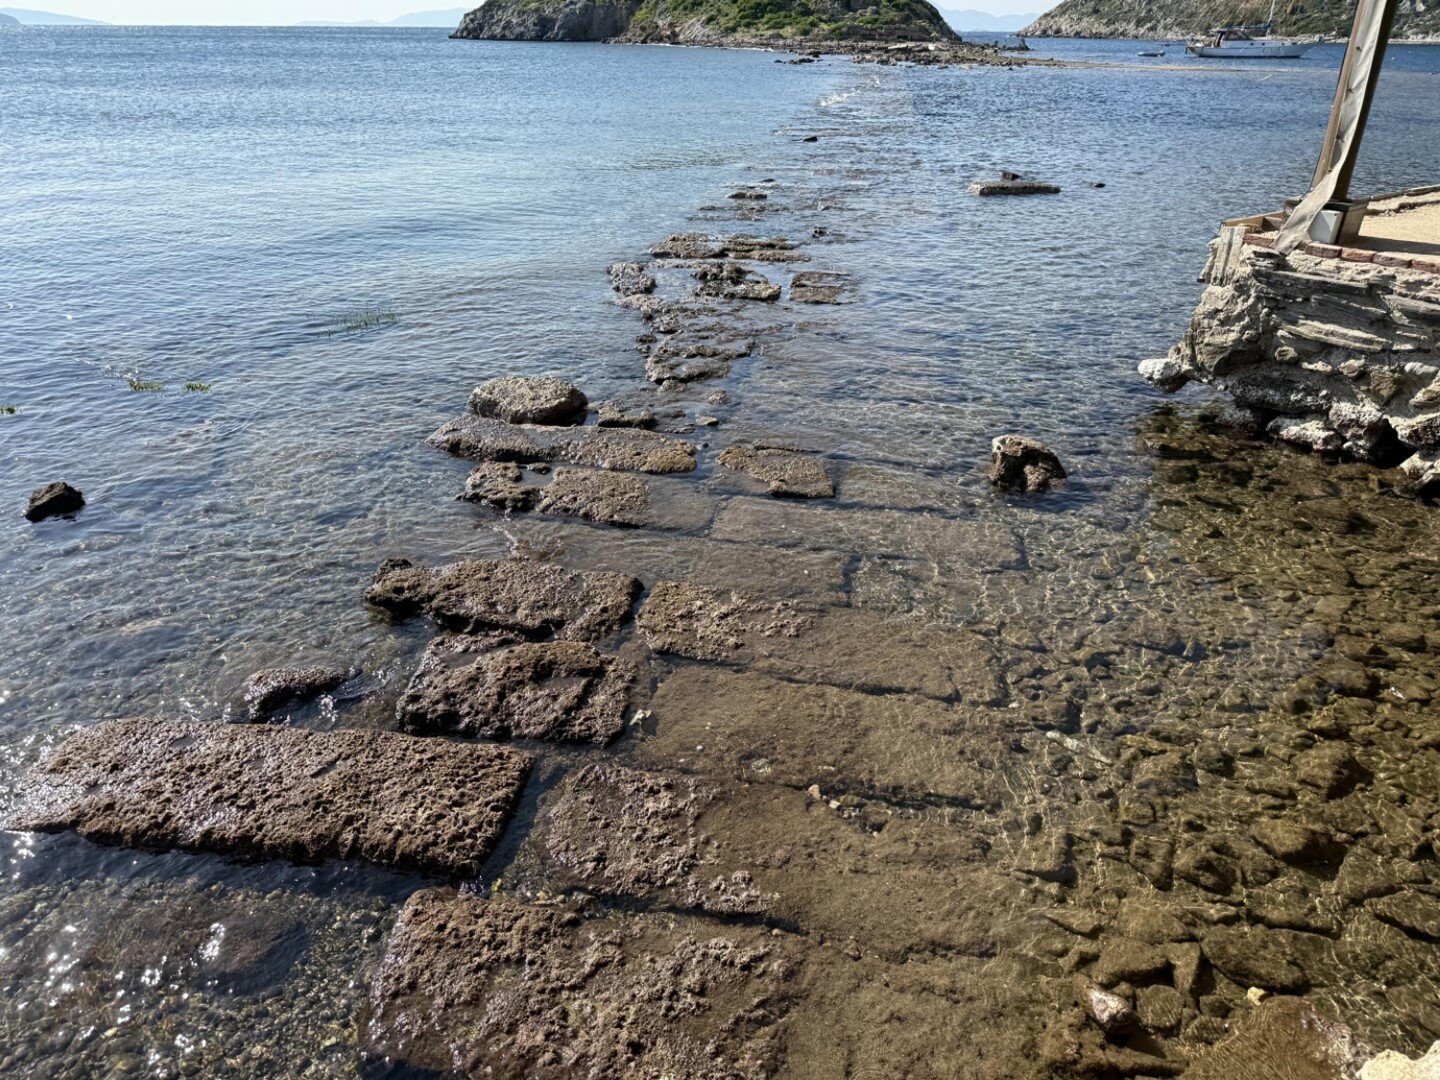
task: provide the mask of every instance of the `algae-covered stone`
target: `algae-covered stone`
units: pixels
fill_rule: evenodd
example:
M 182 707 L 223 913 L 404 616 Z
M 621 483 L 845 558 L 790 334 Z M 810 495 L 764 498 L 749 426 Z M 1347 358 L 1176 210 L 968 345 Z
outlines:
M 530 769 L 531 755 L 508 747 L 462 744 L 375 731 L 312 732 L 298 729 L 141 718 L 97 724 L 70 737 L 29 773 L 8 827 L 25 831 L 73 831 L 98 842 L 153 849 L 176 849 L 309 862 L 332 858 L 358 858 L 392 869 L 455 877 L 473 877 L 498 841 Z
M 695 469 L 695 447 L 690 443 L 651 431 L 635 428 L 586 428 L 579 438 L 560 447 L 559 456 L 568 463 L 598 468 L 661 474 L 689 472 Z
M 553 480 L 543 491 L 538 507 L 541 512 L 570 516 L 601 523 L 627 527 L 636 527 L 650 524 L 650 488 L 642 477 L 589 470 L 561 468 L 556 470 Z
M 476 387 L 471 395 L 469 405 L 472 412 L 481 417 L 492 418 L 513 424 L 567 425 L 583 422 L 588 402 L 586 396 L 575 386 L 563 380 L 548 376 L 508 376 L 490 380 Z
M 413 679 L 397 705 L 400 729 L 418 734 L 456 734 L 487 737 L 607 743 L 621 732 L 635 671 L 633 663 L 601 652 L 582 642 L 502 643 L 497 649 L 495 637 L 477 639 L 442 637 L 427 650 Z
M 613 634 L 629 617 L 631 606 L 641 586 L 636 579 L 616 573 L 573 571 L 548 563 L 520 559 L 504 561 L 466 560 L 431 570 L 398 558 L 382 564 L 366 594 L 366 602 L 402 619 L 426 612 L 441 625 L 458 632 L 512 631 L 531 638 L 556 637 L 569 640 L 598 640 Z
M 614 914 L 585 919 L 570 911 L 435 889 L 415 893 L 402 909 L 373 982 L 362 1036 L 370 1054 L 416 1069 L 449 1075 L 527 1077 L 684 1077 L 688 1080 L 742 1080 L 771 1075 L 779 1061 L 779 1022 L 788 1006 L 783 988 L 792 971 L 792 941 L 759 928 L 723 925 L 690 916 Z
M 1308 1001 L 1292 997 L 1276 997 L 1265 1000 L 1238 1020 L 1228 1037 L 1194 1058 L 1185 1080 L 1235 1080 L 1242 1077 L 1258 1080 L 1344 1080 L 1353 1076 L 1366 1054 L 1347 1026 L 1320 1015 Z
M 809 499 L 834 497 L 835 492 L 834 482 L 824 462 L 814 457 L 784 449 L 765 447 L 754 448 L 739 445 L 727 447 L 719 456 L 719 463 L 726 468 L 745 473 L 766 484 L 771 495 Z
M 716 660 L 742 667 L 864 690 L 911 692 L 942 699 L 956 699 L 975 704 L 996 704 L 1004 698 L 998 660 L 988 642 L 969 631 L 947 626 L 929 626 L 905 620 L 890 620 L 867 612 L 823 606 L 805 607 L 732 591 L 674 582 L 656 583 L 637 619 L 652 649 L 697 660 Z
M 501 511 L 524 511 L 533 508 L 540 494 L 536 488 L 523 486 L 520 466 L 510 462 L 487 462 L 479 465 L 467 476 L 464 489 L 460 497 L 464 501 L 479 503 Z
M 1262 927 L 1246 928 L 1235 926 L 1214 928 L 1207 932 L 1202 942 L 1203 955 L 1216 969 L 1243 987 L 1255 986 L 1278 992 L 1304 991 L 1308 982 L 1303 972 L 1293 961 L 1278 934 Z
M 557 452 L 538 440 L 534 432 L 500 420 L 465 413 L 443 424 L 426 440 L 429 445 L 458 457 L 485 462 L 516 462 L 525 463 L 552 460 Z
M 1066 478 L 1066 473 L 1058 458 L 1047 446 L 1032 438 L 1016 435 L 1006 435 L 993 439 L 989 469 L 989 476 L 991 483 L 1003 490 L 1025 492 L 1044 492 L 1063 483 Z

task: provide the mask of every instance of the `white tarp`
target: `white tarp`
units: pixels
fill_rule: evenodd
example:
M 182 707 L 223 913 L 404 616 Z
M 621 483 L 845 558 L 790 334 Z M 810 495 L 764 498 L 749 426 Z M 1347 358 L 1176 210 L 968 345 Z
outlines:
M 1377 55 L 1383 58 L 1383 35 L 1388 26 L 1387 8 L 1397 0 L 1359 0 L 1335 101 L 1338 124 L 1327 130 L 1328 144 L 1322 149 L 1321 161 L 1329 167 L 1316 177 L 1313 186 L 1290 215 L 1277 238 L 1275 249 L 1286 253 L 1306 241 L 1312 224 L 1318 214 L 1335 196 L 1340 176 L 1362 132 L 1362 122 L 1367 109 L 1366 97 Z

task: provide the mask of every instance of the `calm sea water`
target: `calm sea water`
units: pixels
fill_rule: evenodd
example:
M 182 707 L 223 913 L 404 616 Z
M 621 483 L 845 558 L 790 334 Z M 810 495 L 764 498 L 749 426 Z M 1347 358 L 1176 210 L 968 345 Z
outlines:
M 671 232 L 709 225 L 733 184 L 773 178 L 797 211 L 761 221 L 761 232 L 828 227 L 823 267 L 854 273 L 861 298 L 779 343 L 746 375 L 739 429 L 786 433 L 843 460 L 912 479 L 957 513 L 1006 519 L 1023 534 L 1059 513 L 1113 534 L 1147 527 L 1146 463 L 1134 453 L 1135 426 L 1162 404 L 1133 368 L 1175 341 L 1199 292 L 1194 279 L 1219 218 L 1271 208 L 1306 187 L 1341 51 L 1323 46 L 1300 64 L 1171 71 L 1135 60 L 1136 43 L 1035 43 L 1040 53 L 1115 65 L 1034 71 L 879 69 L 836 60 L 793 68 L 757 52 L 449 42 L 441 31 L 44 29 L 0 36 L 0 406 L 0 534 L 0 810 L 23 769 L 72 725 L 144 712 L 221 716 L 251 670 L 296 659 L 352 657 L 376 691 L 402 678 L 417 641 L 371 622 L 357 598 L 379 559 L 503 553 L 510 538 L 452 499 L 463 468 L 419 445 L 477 381 L 501 373 L 551 372 L 575 379 L 596 400 L 639 384 L 634 317 L 612 306 L 604 269 Z M 256 1068 L 341 1071 L 353 1056 L 346 1033 L 378 930 L 411 883 L 354 867 L 306 869 L 99 850 L 73 839 L 9 836 L 0 895 L 6 1060 L 39 1075 L 171 1070 L 220 1051 Z M 216 926 L 276 889 L 310 943 L 304 966 L 274 961 L 265 1024 L 274 1044 L 313 1047 L 300 1065 L 243 1043 L 255 1016 L 176 959 L 123 971 L 127 951 L 163 926 Z M 1440 49 L 1394 48 L 1355 185 L 1385 192 L 1436 180 L 1440 98 Z M 988 496 L 981 473 L 991 436 L 1008 428 L 1042 433 L 1076 468 L 1074 488 L 1039 516 Z M 31 487 L 60 477 L 83 489 L 89 505 L 76 521 L 28 525 L 19 515 Z M 967 184 L 1006 167 L 1063 185 L 1056 198 L 993 202 L 967 196 Z M 671 558 L 664 537 L 642 540 L 650 567 Z M 1056 539 L 1054 566 L 1084 560 Z M 198 895 L 233 915 L 193 913 Z M 365 312 L 385 313 L 379 326 L 352 325 Z

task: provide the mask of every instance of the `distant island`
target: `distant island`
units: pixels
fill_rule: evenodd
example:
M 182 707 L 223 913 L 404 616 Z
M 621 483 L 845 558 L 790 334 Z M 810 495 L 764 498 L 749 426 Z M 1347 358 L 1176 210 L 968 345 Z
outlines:
M 1022 30 L 1026 36 L 1149 39 L 1184 38 L 1223 25 L 1249 25 L 1265 23 L 1271 10 L 1271 0 L 1154 0 L 1140 5 L 1130 0 L 1064 0 Z M 1309 0 L 1302 4 L 1283 4 L 1275 7 L 1275 35 L 1308 36 L 1319 34 L 1347 37 L 1355 11 L 1354 0 Z M 1440 5 L 1422 0 L 1401 0 L 1392 34 L 1393 39 L 1440 36 Z
M 986 33 L 1015 33 L 1039 17 L 1035 11 L 1027 14 L 997 15 L 983 11 L 971 9 L 958 10 L 944 7 L 937 8 L 949 25 L 958 32 L 968 31 Z
M 887 41 L 900 42 L 954 42 L 957 36 L 936 8 L 923 0 L 773 0 L 490 0 L 466 15 L 452 36 L 459 38 L 550 41 L 611 41 L 683 44 L 721 44 L 781 42 Z
M 0 7 L 0 15 L 20 25 L 89 25 L 93 26 L 108 25 L 100 21 L 44 11 L 6 7 Z M 0 18 L 0 25 L 12 25 L 4 18 Z
M 384 22 L 373 20 L 347 21 L 304 21 L 294 25 L 303 27 L 392 27 L 453 28 L 459 23 L 469 9 L 465 7 L 429 10 L 409 13 Z
M 18 27 L 23 25 L 14 17 L 0 12 L 0 28 L 9 28 Z

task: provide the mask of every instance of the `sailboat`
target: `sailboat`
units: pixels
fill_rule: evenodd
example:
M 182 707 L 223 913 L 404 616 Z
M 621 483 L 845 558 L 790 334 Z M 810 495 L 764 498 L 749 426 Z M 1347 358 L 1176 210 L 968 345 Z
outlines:
M 1190 54 L 1204 58 L 1241 59 L 1293 59 L 1303 57 L 1315 43 L 1269 38 L 1265 36 L 1272 29 L 1275 4 L 1273 0 L 1269 16 L 1264 24 L 1247 26 L 1233 25 L 1214 28 L 1205 35 L 1193 38 L 1187 44 L 1186 49 Z

